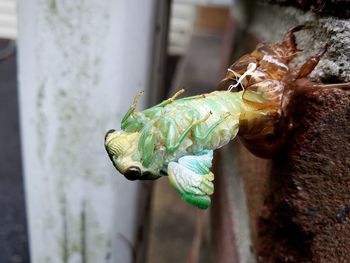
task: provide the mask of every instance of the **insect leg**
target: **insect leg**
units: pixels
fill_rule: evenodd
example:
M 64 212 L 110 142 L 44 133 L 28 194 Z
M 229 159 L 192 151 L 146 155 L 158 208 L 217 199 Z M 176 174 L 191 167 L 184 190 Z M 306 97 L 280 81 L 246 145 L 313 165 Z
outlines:
M 182 89 L 178 91 L 172 96 L 172 97 L 162 102 L 159 106 L 166 106 L 164 105 L 170 104 L 180 95 L 186 90 Z
M 171 148 L 173 144 L 174 145 L 177 139 L 178 132 L 176 123 L 174 119 L 170 117 L 166 116 L 163 117 L 163 122 L 161 126 L 161 130 L 167 130 L 166 143 L 166 148 L 168 149 L 166 150 L 171 152 Z
M 172 97 L 166 100 L 165 100 L 158 104 L 148 109 L 149 110 L 154 108 L 163 107 L 167 105 L 172 103 L 175 99 L 185 91 L 186 90 L 182 89 L 178 91 L 172 96 Z
M 350 89 L 350 82 L 346 83 L 342 83 L 330 84 L 313 84 L 313 86 L 311 87 L 318 88 L 323 88 L 321 89 L 328 88 L 333 88 L 346 89 Z
M 197 125 L 194 129 L 194 133 L 195 139 L 201 142 L 206 141 L 208 137 L 214 130 L 217 127 L 224 121 L 225 121 L 225 119 L 231 115 L 228 111 L 227 113 L 223 114 L 217 122 L 210 126 L 207 130 L 205 134 L 201 134 L 200 127 L 198 126 Z
M 170 137 L 169 135 L 170 135 L 168 132 L 167 145 L 167 151 L 170 153 L 172 153 L 176 151 L 179 147 L 188 134 L 190 133 L 193 128 L 194 127 L 199 124 L 206 121 L 209 118 L 212 113 L 213 112 L 209 112 L 208 114 L 201 119 L 196 120 L 191 123 L 185 130 L 178 139 L 176 143 L 174 143 L 174 138 L 175 132 L 172 133 Z M 175 121 L 174 124 L 175 126 Z
M 326 46 L 319 51 L 319 53 L 309 58 L 301 67 L 298 73 L 297 78 L 302 78 L 306 77 L 312 72 L 319 62 L 321 58 L 325 53 L 327 49 Z
M 143 94 L 143 90 L 142 92 L 139 92 L 135 97 L 131 106 L 127 112 L 124 116 L 122 120 L 121 125 L 122 127 L 125 126 L 126 123 L 128 119 L 134 112 L 136 108 L 137 103 L 139 99 Z
M 345 90 L 350 89 L 350 82 L 344 83 L 327 84 L 317 83 L 311 81 L 305 78 L 301 78 L 303 79 L 297 79 L 296 81 L 295 90 L 300 91 L 298 92 L 303 92 L 307 91 L 311 89 L 317 89 L 336 88 Z
M 288 31 L 284 36 L 282 40 L 282 45 L 288 49 L 292 53 L 296 52 L 297 50 L 296 44 L 295 37 L 294 33 L 305 29 L 307 29 L 310 27 L 303 25 L 298 25 L 288 30 Z
M 154 153 L 154 149 L 156 141 L 156 133 L 153 128 L 153 124 L 151 122 L 149 125 L 144 128 L 140 137 L 138 145 L 138 148 L 142 156 L 142 161 L 143 165 L 147 167 L 150 163 L 152 159 Z

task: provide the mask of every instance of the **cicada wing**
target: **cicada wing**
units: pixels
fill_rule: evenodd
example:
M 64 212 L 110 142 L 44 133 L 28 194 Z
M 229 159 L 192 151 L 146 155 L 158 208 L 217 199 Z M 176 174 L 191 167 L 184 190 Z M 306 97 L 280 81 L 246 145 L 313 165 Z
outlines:
M 212 165 L 213 151 L 207 151 L 200 154 L 201 155 L 191 156 L 185 156 L 181 158 L 176 162 L 170 162 L 168 165 L 168 170 L 169 180 L 171 184 L 180 195 L 182 199 L 191 204 L 203 209 L 205 209 L 209 207 L 211 203 L 210 195 L 214 193 L 214 187 L 213 183 L 214 177 L 213 173 L 209 170 Z

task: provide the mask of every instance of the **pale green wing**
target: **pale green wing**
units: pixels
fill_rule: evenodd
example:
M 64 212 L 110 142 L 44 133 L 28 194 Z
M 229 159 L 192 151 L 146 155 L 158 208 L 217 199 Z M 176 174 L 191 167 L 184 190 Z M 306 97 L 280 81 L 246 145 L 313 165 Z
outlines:
M 187 202 L 200 208 L 205 209 L 209 207 L 211 203 L 210 195 L 214 193 L 214 186 L 212 182 L 214 179 L 214 174 L 208 170 L 212 167 L 213 151 L 203 151 L 200 155 L 192 156 L 186 156 L 182 157 L 176 162 L 170 162 L 168 165 L 168 172 L 170 183 L 181 196 L 181 198 Z

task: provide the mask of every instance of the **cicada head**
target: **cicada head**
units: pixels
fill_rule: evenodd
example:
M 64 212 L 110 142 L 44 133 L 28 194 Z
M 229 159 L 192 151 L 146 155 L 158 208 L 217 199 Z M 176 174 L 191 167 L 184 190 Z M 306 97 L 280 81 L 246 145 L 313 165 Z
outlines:
M 140 132 L 130 132 L 110 130 L 106 133 L 105 138 L 105 147 L 108 154 L 113 164 L 119 172 L 123 174 L 127 179 L 132 180 L 151 180 L 156 179 L 160 177 L 159 170 L 155 167 L 144 167 L 141 161 L 141 157 L 138 148 L 138 144 L 140 137 Z

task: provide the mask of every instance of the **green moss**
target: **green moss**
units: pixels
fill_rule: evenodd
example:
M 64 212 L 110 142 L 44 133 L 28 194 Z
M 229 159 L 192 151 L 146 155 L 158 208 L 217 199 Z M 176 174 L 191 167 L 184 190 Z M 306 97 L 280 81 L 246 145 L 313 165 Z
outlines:
M 37 140 L 38 141 L 37 148 L 37 154 L 42 161 L 44 156 L 47 140 L 46 132 L 48 124 L 48 120 L 44 109 L 43 108 L 45 100 L 45 84 L 44 82 L 39 86 L 36 101 L 36 105 L 37 117 L 38 117 L 36 122 Z
M 80 1 L 59 2 L 55 0 L 43 0 L 41 6 L 44 10 L 45 30 L 51 36 L 49 46 L 53 47 L 55 54 L 60 59 L 43 63 L 45 76 L 38 76 L 42 79 L 46 78 L 38 91 L 36 103 L 39 115 L 43 116 L 38 122 L 38 137 L 40 137 L 41 156 L 50 163 L 45 167 L 49 167 L 48 176 L 53 187 L 53 202 L 61 208 L 60 217 L 53 217 L 54 222 L 47 223 L 46 230 L 51 232 L 52 227 L 61 231 L 55 238 L 56 245 L 60 253 L 56 255 L 48 255 L 51 260 L 57 257 L 59 262 L 69 262 L 79 257 L 81 262 L 103 262 L 95 256 L 111 250 L 107 240 L 111 239 L 112 233 L 106 233 L 94 213 L 96 209 L 92 205 L 92 200 L 86 200 L 86 207 L 82 197 L 72 191 L 77 184 L 88 189 L 92 186 L 96 188 L 106 185 L 106 179 L 109 175 L 100 169 L 102 165 L 96 150 L 96 140 L 99 128 L 104 126 L 107 120 L 103 120 L 101 125 L 94 117 L 93 95 L 99 85 L 102 68 L 101 57 L 104 51 L 100 46 L 109 26 L 109 21 L 103 20 L 105 24 L 91 22 L 100 20 L 91 19 L 87 14 L 102 15 L 95 11 L 94 5 L 87 5 Z M 51 119 L 55 126 L 55 131 L 50 133 L 51 137 L 44 137 L 47 131 L 46 122 Z M 75 206 L 78 197 L 83 202 L 82 209 Z M 50 151 L 44 149 L 50 139 Z M 76 25 L 77 18 L 80 22 L 78 29 Z M 103 147 L 103 133 L 101 139 L 101 147 Z M 90 49 L 97 50 L 93 55 Z M 93 247 L 87 247 L 93 241 Z M 93 35 L 92 32 L 97 32 L 98 36 Z M 44 45 L 44 52 L 47 51 Z M 45 114 L 51 118 L 46 118 Z M 95 192 L 90 195 L 95 196 Z
M 57 14 L 57 5 L 56 0 L 51 0 L 49 5 L 50 11 L 52 14 Z

